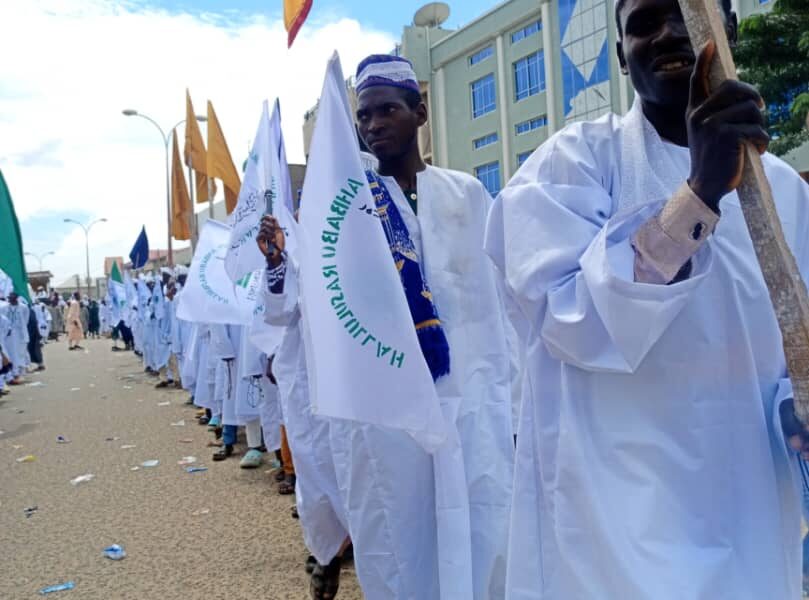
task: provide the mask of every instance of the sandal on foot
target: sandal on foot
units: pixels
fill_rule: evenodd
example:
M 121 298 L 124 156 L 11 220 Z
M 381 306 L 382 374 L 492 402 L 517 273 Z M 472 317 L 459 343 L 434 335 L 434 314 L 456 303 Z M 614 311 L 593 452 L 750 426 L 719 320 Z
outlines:
M 291 511 L 291 515 L 293 519 L 300 519 L 298 511 L 297 506 L 293 506 Z M 310 573 L 312 572 L 310 571 L 309 571 Z
M 311 575 L 318 564 L 317 561 L 313 555 L 309 555 L 306 560 L 305 565 L 305 569 L 306 573 Z
M 279 468 L 274 474 L 273 476 L 276 482 L 282 482 L 285 480 L 286 476 L 284 472 L 283 468 Z
M 212 460 L 217 462 L 225 460 L 233 454 L 233 445 L 226 445 L 212 455 Z
M 278 491 L 279 495 L 291 495 L 295 493 L 296 479 L 296 475 L 288 475 L 284 481 L 280 483 L 278 487 Z
M 315 568 L 311 576 L 310 585 L 310 592 L 312 600 L 333 600 L 336 596 L 339 588 L 340 572 L 342 560 L 340 556 L 336 556 L 329 564 L 325 566 L 318 564 Z

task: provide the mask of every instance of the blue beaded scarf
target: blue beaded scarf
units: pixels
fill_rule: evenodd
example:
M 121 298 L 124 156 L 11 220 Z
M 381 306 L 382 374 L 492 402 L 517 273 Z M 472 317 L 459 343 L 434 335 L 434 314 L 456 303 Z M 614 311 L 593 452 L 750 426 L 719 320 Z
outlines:
M 434 381 L 450 372 L 450 357 L 449 346 L 428 286 L 423 276 L 414 245 L 406 225 L 384 182 L 373 171 L 365 171 L 381 223 L 403 286 L 408 305 L 415 327 L 421 350 L 432 375 Z

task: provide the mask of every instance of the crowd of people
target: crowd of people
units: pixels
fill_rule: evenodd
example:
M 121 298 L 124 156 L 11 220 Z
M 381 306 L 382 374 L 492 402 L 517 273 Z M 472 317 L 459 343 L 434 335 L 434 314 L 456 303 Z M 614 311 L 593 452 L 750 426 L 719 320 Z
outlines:
M 284 330 L 275 352 L 262 352 L 252 341 L 250 326 L 185 321 L 177 316 L 188 268 L 125 278 L 126 311 L 106 321 L 164 387 L 182 387 L 221 443 L 212 459 L 231 460 L 241 426 L 248 445 L 238 464 L 255 469 L 274 451 L 281 461 L 279 494 L 295 494 L 315 600 L 336 598 L 343 562 L 352 556 L 362 591 L 369 600 L 541 600 L 653 598 L 659 600 L 798 598 L 801 594 L 801 477 L 806 491 L 809 436 L 796 418 L 779 329 L 736 195 L 745 141 L 760 148 L 787 238 L 805 278 L 809 273 L 809 186 L 783 162 L 765 152 L 768 140 L 756 89 L 734 80 L 710 92 L 707 83 L 714 45 L 693 51 L 676 1 L 618 0 L 618 61 L 638 92 L 630 113 L 567 126 L 533 153 L 494 201 L 475 177 L 425 164 L 418 151 L 417 133 L 428 117 L 413 68 L 404 58 L 374 54 L 359 65 L 356 76 L 358 134 L 375 162 L 367 177 L 448 429 L 442 445 L 430 452 L 405 430 L 316 415 L 310 396 L 315 370 L 307 346 L 311 306 L 301 292 L 301 264 L 286 252 L 287 235 L 274 216 L 264 216 L 256 242 L 266 262 L 263 279 L 264 324 Z M 26 369 L 27 310 L 12 293 L 2 311 L 12 379 Z M 93 326 L 75 295 L 64 319 L 72 346 Z M 721 1 L 729 38 L 735 41 L 736 21 L 728 1 Z

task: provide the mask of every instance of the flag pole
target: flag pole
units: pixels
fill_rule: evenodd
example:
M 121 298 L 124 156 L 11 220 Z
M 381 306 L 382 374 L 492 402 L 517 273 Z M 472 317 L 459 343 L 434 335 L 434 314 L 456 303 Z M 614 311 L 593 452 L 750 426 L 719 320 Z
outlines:
M 189 216 L 190 224 L 191 236 L 192 254 L 195 249 L 198 237 L 198 225 L 196 213 L 194 209 L 195 205 L 195 184 L 193 176 L 193 169 L 189 164 L 188 169 L 188 177 L 190 192 L 190 197 L 191 211 Z
M 213 182 L 211 178 L 207 177 L 208 200 L 209 206 L 209 218 L 213 220 L 214 218 L 214 205 L 213 194 L 212 190 L 213 186 L 212 184 Z
M 783 348 L 793 389 L 796 415 L 805 426 L 809 426 L 809 294 L 791 250 L 786 241 L 768 180 L 758 150 L 748 142 L 745 146 L 742 179 L 737 191 L 742 210 L 782 335 Z M 710 40 L 714 41 L 716 50 L 710 73 L 711 88 L 715 89 L 726 79 L 737 79 L 736 69 L 725 32 L 725 24 L 715 0 L 678 0 L 693 47 L 700 50 Z

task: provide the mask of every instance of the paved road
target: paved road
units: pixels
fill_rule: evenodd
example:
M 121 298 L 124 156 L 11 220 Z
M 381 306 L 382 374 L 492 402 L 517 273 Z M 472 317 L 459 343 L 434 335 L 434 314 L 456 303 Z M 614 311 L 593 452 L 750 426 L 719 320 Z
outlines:
M 195 422 L 193 409 L 183 405 L 187 395 L 178 391 L 157 391 L 132 353 L 111 353 L 109 340 L 86 341 L 87 352 L 68 352 L 66 342 L 44 347 L 48 370 L 27 378 L 42 385 L 18 387 L 0 400 L 0 598 L 4 600 L 35 598 L 42 587 L 70 580 L 75 581 L 76 589 L 49 595 L 55 600 L 131 599 L 296 600 L 308 598 L 308 579 L 303 569 L 306 554 L 297 521 L 289 517 L 293 499 L 277 495 L 268 466 L 254 471 L 240 470 L 236 459 L 213 464 L 207 444 L 213 436 Z M 343 573 L 339 600 L 361 599 L 352 570 Z M 176 462 L 185 456 L 194 455 L 210 471 L 188 475 Z M 103 548 L 114 543 L 123 545 L 129 557 L 117 563 L 101 556 Z M 96 476 L 92 481 L 74 487 L 69 480 L 89 472 Z M 161 461 L 157 468 L 130 470 L 150 458 Z M 17 459 L 32 453 L 36 461 L 18 464 Z M 34 515 L 26 519 L 24 508 L 38 506 Z M 71 440 L 69 444 L 57 444 L 59 434 Z M 171 426 L 182 419 L 186 426 Z

